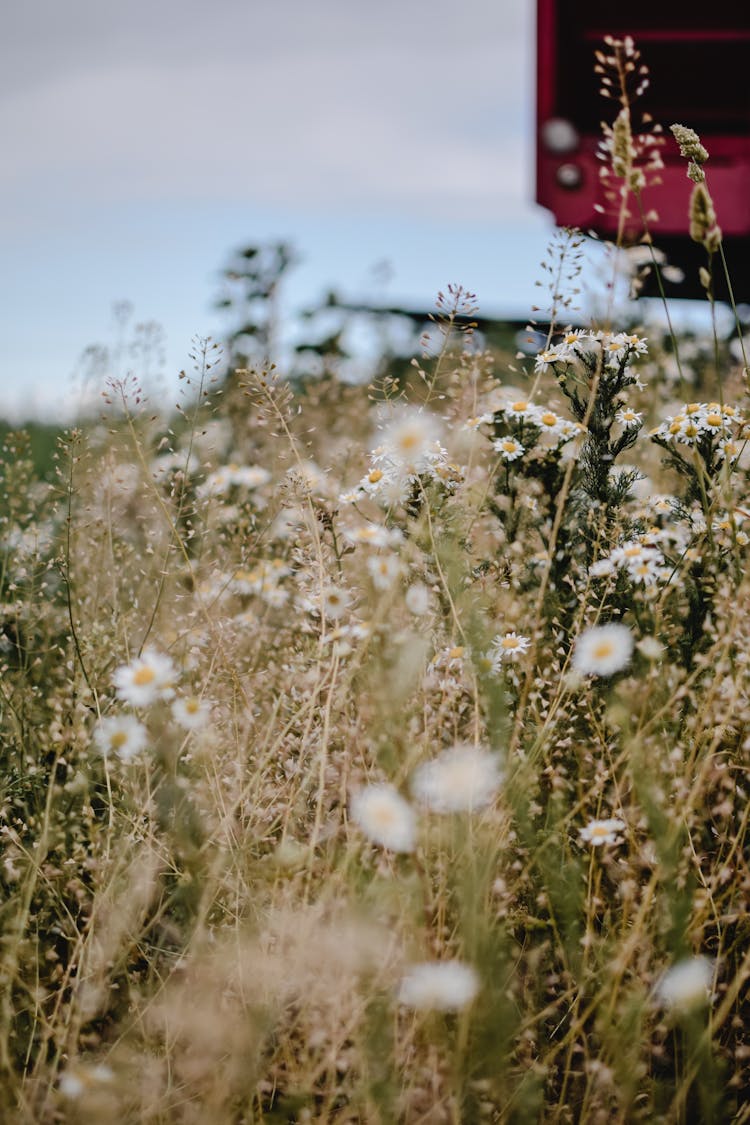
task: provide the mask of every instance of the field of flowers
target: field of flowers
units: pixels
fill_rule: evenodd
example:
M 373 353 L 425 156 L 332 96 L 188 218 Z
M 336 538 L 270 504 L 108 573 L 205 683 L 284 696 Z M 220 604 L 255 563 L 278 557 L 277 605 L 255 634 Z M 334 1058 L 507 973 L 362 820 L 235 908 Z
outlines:
M 59 448 L 55 485 L 36 480 L 22 435 L 9 435 L 3 448 L 0 878 L 3 886 L 0 1012 L 0 1119 L 17 1123 L 235 1125 L 293 1122 L 740 1122 L 750 1120 L 748 794 L 750 614 L 746 365 L 717 338 L 703 352 L 696 340 L 617 326 L 569 328 L 558 280 L 576 268 L 576 237 L 562 234 L 552 252 L 552 325 L 540 354 L 505 362 L 483 351 L 470 328 L 474 296 L 455 286 L 440 297 L 434 332 L 407 385 L 348 386 L 326 378 L 296 393 L 273 368 L 257 367 L 217 380 L 218 348 L 199 342 L 179 412 L 156 413 L 133 376 L 110 385 L 105 421 L 70 433 Z

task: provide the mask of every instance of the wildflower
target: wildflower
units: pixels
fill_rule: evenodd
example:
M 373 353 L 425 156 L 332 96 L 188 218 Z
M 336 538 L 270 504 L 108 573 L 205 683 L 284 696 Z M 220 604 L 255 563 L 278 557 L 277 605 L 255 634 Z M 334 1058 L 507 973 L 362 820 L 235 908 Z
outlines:
M 460 1010 L 470 1005 L 479 991 L 479 978 L 473 967 L 458 960 L 426 962 L 412 965 L 402 979 L 398 994 L 399 1003 L 417 1010 L 429 1010 L 447 1012 Z
M 416 770 L 412 780 L 412 791 L 418 800 L 434 811 L 443 813 L 471 811 L 490 804 L 495 796 L 501 781 L 501 773 L 496 756 L 478 747 L 460 744 L 441 753 L 436 759 L 424 763 Z
M 591 577 L 596 578 L 609 577 L 615 573 L 616 568 L 612 558 L 608 556 L 597 561 L 589 569 L 589 573 Z
M 389 590 L 402 571 L 402 565 L 399 559 L 394 555 L 373 556 L 366 563 L 374 585 L 379 591 Z
M 477 430 L 481 425 L 489 423 L 493 421 L 493 413 L 484 413 L 480 415 L 468 418 L 465 422 L 462 428 L 468 430 Z
M 190 731 L 200 729 L 207 725 L 210 715 L 210 708 L 208 703 L 195 696 L 187 696 L 176 699 L 172 705 L 172 714 L 176 722 L 186 730 Z
M 347 610 L 349 603 L 349 596 L 345 591 L 338 587 L 332 585 L 326 587 L 322 592 L 320 597 L 319 604 L 325 616 L 332 620 L 337 620 L 341 618 Z
M 397 529 L 389 529 L 381 525 L 372 523 L 344 529 L 343 535 L 352 545 L 363 544 L 378 548 L 392 545 L 400 542 L 403 536 Z
M 122 762 L 129 762 L 145 748 L 148 738 L 147 730 L 140 721 L 130 714 L 105 717 L 98 722 L 94 732 L 94 741 L 99 751 L 105 758 L 111 753 L 116 753 Z
M 633 639 L 629 629 L 620 623 L 588 628 L 577 639 L 572 659 L 573 667 L 585 675 L 610 676 L 626 667 L 630 661 L 633 648 Z
M 360 790 L 352 797 L 350 807 L 352 820 L 357 824 L 368 839 L 392 851 L 403 853 L 414 851 L 416 841 L 416 815 L 409 803 L 389 784 L 381 783 L 368 786 Z
M 580 829 L 579 834 L 581 841 L 597 847 L 607 844 L 615 844 L 621 842 L 617 834 L 625 828 L 624 822 L 616 817 L 608 819 L 592 819 L 584 828 Z
M 615 417 L 616 421 L 627 428 L 642 425 L 642 414 L 629 408 L 624 408 L 617 411 Z
M 527 421 L 536 422 L 539 411 L 535 405 L 526 400 L 522 399 L 511 403 L 505 407 L 504 412 L 507 418 L 516 418 Z
M 535 365 L 535 371 L 538 373 L 545 373 L 549 366 L 560 360 L 561 356 L 559 352 L 554 347 L 541 352 L 536 358 Z
M 410 613 L 416 616 L 422 616 L 428 611 L 430 604 L 430 596 L 429 591 L 425 585 L 419 581 L 411 585 L 407 590 L 405 596 L 405 604 Z
M 113 681 L 118 697 L 132 706 L 148 706 L 160 699 L 170 698 L 174 694 L 173 685 L 177 675 L 170 657 L 151 649 L 145 649 L 141 655 L 129 664 L 118 667 L 113 675 Z
M 714 970 L 713 963 L 702 955 L 679 961 L 664 973 L 655 986 L 655 997 L 666 1007 L 673 1010 L 686 1010 L 706 1005 L 710 998 L 710 991 Z
M 409 472 L 419 473 L 424 470 L 428 457 L 439 435 L 439 428 L 435 416 L 422 410 L 406 407 L 394 410 L 394 414 L 384 430 L 383 444 L 390 458 L 398 463 L 398 467 Z
M 531 643 L 530 638 L 513 632 L 508 632 L 502 636 L 498 635 L 494 639 L 491 646 L 492 650 L 502 659 L 512 660 L 516 659 L 525 653 L 528 649 Z
M 525 451 L 524 446 L 518 441 L 511 437 L 507 437 L 494 441 L 493 447 L 502 457 L 506 461 L 513 461 L 522 456 Z

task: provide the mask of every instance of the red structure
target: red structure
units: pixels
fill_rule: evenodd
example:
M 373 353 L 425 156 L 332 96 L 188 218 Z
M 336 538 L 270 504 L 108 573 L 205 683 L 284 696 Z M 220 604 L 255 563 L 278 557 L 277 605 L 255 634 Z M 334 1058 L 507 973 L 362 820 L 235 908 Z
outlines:
M 732 274 L 743 285 L 742 299 L 750 297 L 750 231 L 750 3 L 722 0 L 701 4 L 680 0 L 537 0 L 537 123 L 536 200 L 551 211 L 558 225 L 578 227 L 610 240 L 616 236 L 618 216 L 606 199 L 597 155 L 602 137 L 601 121 L 611 124 L 620 107 L 618 101 L 600 96 L 601 76 L 594 74 L 595 50 L 602 50 L 605 36 L 633 39 L 649 72 L 650 84 L 633 109 L 637 121 L 643 109 L 664 129 L 660 183 L 645 187 L 643 194 L 644 211 L 655 210 L 659 219 L 649 224 L 656 245 L 689 273 L 683 295 L 693 296 L 693 265 L 705 263 L 705 252 L 690 241 L 687 231 L 691 183 L 668 126 L 676 122 L 697 130 L 710 155 L 706 171 Z M 643 231 L 636 210 L 627 232 L 633 242 Z

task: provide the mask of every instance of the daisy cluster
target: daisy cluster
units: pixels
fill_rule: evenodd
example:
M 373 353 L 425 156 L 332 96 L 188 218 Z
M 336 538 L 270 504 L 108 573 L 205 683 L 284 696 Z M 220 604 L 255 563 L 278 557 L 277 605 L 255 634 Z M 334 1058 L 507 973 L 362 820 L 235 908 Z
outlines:
M 493 448 L 506 463 L 519 459 L 529 449 L 541 442 L 544 448 L 553 451 L 582 432 L 580 424 L 565 418 L 549 407 L 533 403 L 525 399 L 519 399 L 498 408 L 492 416 L 496 429 L 506 427 L 511 431 L 493 440 Z
M 648 352 L 647 340 L 634 334 L 599 331 L 591 331 L 569 328 L 564 333 L 561 340 L 537 355 L 535 366 L 536 373 L 542 373 L 551 368 L 555 371 L 558 364 L 573 364 L 577 362 L 601 358 L 603 369 L 611 372 L 620 371 L 636 356 L 644 355 Z M 637 385 L 638 381 L 634 375 L 628 381 Z
M 138 657 L 126 664 L 121 665 L 114 671 L 113 682 L 117 698 L 126 705 L 142 711 L 164 702 L 169 702 L 173 720 L 184 730 L 189 732 L 201 729 L 209 721 L 210 709 L 208 703 L 197 696 L 176 693 L 178 675 L 170 656 L 148 647 Z M 114 754 L 123 762 L 128 763 L 137 757 L 148 745 L 150 738 L 147 726 L 136 716 L 128 712 L 101 717 L 96 725 L 93 738 L 95 746 L 104 757 Z
M 663 443 L 677 443 L 687 446 L 713 447 L 719 460 L 736 461 L 747 438 L 747 419 L 737 407 L 715 402 L 692 402 L 682 405 L 676 414 L 669 416 L 657 427 L 651 431 L 651 436 Z

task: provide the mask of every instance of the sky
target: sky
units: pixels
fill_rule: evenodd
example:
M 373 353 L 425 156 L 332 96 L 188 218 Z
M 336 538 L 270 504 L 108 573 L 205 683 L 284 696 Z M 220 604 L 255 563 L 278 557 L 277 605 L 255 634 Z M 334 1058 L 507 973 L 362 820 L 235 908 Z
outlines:
M 118 334 L 115 303 L 130 301 L 134 323 L 158 322 L 163 332 L 166 387 L 171 391 L 196 335 L 220 337 L 225 324 L 211 305 L 219 290 L 219 272 L 234 248 L 283 238 L 294 245 L 300 258 L 282 297 L 290 316 L 334 287 L 347 298 L 431 307 L 437 291 L 453 281 L 474 290 L 485 313 L 526 317 L 535 299 L 539 265 L 553 230 L 551 217 L 533 203 L 533 2 L 519 0 L 232 0 L 28 0 L 6 7 L 0 21 L 0 141 L 4 155 L 0 192 L 0 306 L 3 312 L 0 414 L 60 418 L 73 412 L 81 399 L 82 354 L 90 344 L 114 345 Z M 388 283 L 376 265 L 388 262 Z

